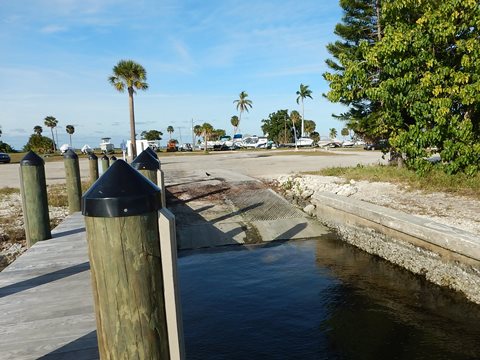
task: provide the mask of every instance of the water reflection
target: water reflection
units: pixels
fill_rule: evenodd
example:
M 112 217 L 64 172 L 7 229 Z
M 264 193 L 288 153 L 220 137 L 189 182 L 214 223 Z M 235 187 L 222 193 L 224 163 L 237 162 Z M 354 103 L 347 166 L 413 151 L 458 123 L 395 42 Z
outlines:
M 439 288 L 388 263 L 360 251 L 335 239 L 323 238 L 315 240 L 280 243 L 267 246 L 245 247 L 235 246 L 218 250 L 182 252 L 179 265 L 186 347 L 188 359 L 475 359 L 480 352 L 478 322 L 480 318 L 479 308 L 464 301 L 453 293 Z

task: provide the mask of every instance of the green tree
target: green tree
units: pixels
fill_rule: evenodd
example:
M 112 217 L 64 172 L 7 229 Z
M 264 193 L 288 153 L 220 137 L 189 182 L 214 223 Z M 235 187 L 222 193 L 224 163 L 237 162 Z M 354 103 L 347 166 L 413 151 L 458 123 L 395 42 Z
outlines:
M 196 138 L 201 136 L 203 132 L 202 126 L 200 125 L 195 125 L 193 129 L 193 130 L 195 137 Z M 191 145 L 193 146 L 195 144 L 196 140 L 194 140 L 194 144 Z M 199 139 L 198 141 L 200 141 Z
M 236 108 L 239 113 L 239 118 L 237 126 L 237 129 L 241 121 L 242 113 L 245 111 L 249 112 L 249 108 L 252 108 L 252 101 L 248 99 L 247 100 L 248 94 L 244 91 L 242 91 L 239 95 L 239 99 L 233 101 L 234 104 L 236 104 Z
M 230 121 L 232 126 L 233 126 L 234 131 L 233 132 L 235 136 L 239 123 L 239 119 L 238 116 L 234 115 L 235 116 L 232 116 Z
M 342 136 L 344 137 L 348 136 L 350 132 L 349 133 L 349 129 L 345 127 L 346 128 L 342 128 L 341 133 Z
M 334 116 L 346 122 L 347 126 L 363 138 L 373 138 L 384 137 L 388 131 L 381 126 L 382 120 L 382 101 L 375 101 L 366 93 L 366 89 L 376 85 L 382 80 L 380 67 L 367 63 L 365 51 L 382 39 L 382 25 L 380 0 L 340 0 L 340 5 L 343 10 L 342 22 L 336 25 L 334 32 L 341 40 L 328 44 L 326 49 L 333 56 L 325 61 L 330 71 L 322 74 L 329 84 L 330 89 L 326 96 L 331 102 L 338 102 L 349 107 L 349 110 L 344 113 Z
M 316 123 L 312 120 L 305 120 L 304 122 L 304 126 L 305 134 L 306 136 L 310 136 L 311 133 L 315 131 L 316 127 Z
M 202 126 L 202 134 L 204 138 L 205 144 L 205 153 L 209 152 L 208 151 L 207 148 L 208 148 L 207 144 L 209 140 L 209 138 L 213 131 L 214 130 L 211 124 L 208 123 L 204 123 Z
M 174 133 L 174 129 L 173 126 L 168 126 L 167 129 L 168 134 L 169 132 L 169 137 L 171 141 L 172 132 L 173 133 Z
M 14 148 L 10 145 L 9 144 L 2 141 L 0 141 L 0 152 L 1 152 L 9 153 L 16 152 Z
M 332 140 L 336 138 L 337 136 L 337 130 L 334 128 L 330 128 L 329 133 L 330 140 L 331 138 Z
M 29 139 L 26 145 L 24 146 L 23 151 L 27 152 L 31 150 L 36 152 L 39 153 L 45 154 L 46 153 L 51 153 L 53 148 L 53 140 L 47 137 L 40 135 L 36 134 L 32 134 Z
M 141 90 L 148 90 L 148 85 L 146 81 L 147 77 L 146 71 L 143 66 L 131 60 L 120 60 L 113 68 L 113 75 L 109 77 L 109 81 L 112 86 L 114 86 L 117 91 L 124 92 L 127 88 L 129 99 L 130 123 L 130 137 L 132 149 L 132 157 L 134 158 L 137 156 L 136 143 L 135 120 L 134 109 L 134 94 L 136 89 Z
M 49 127 L 51 130 L 52 138 L 52 148 L 55 153 L 56 150 L 56 145 L 54 139 L 53 129 L 57 126 L 58 122 L 58 121 L 55 117 L 51 116 L 47 116 L 46 118 L 45 116 L 44 122 L 45 126 Z
M 289 115 L 288 110 L 277 110 L 276 112 L 269 114 L 268 119 L 263 119 L 261 128 L 263 132 L 263 134 L 268 136 L 268 139 L 273 141 L 278 144 L 285 144 L 291 142 L 292 134 L 292 127 L 293 125 Z
M 317 132 L 315 131 L 310 134 L 310 138 L 316 143 L 318 143 L 320 140 L 320 134 Z
M 384 36 L 374 47 L 364 47 L 368 66 L 382 68 L 382 82 L 365 90 L 372 101 L 383 102 L 383 127 L 387 129 L 390 143 L 396 151 L 406 156 L 406 164 L 421 173 L 427 171 L 432 165 L 426 159 L 431 148 L 436 148 L 442 160 L 440 164 L 448 174 L 462 171 L 470 175 L 477 173 L 480 167 L 480 50 L 478 46 L 480 17 L 480 8 L 476 0 L 447 0 L 442 2 L 431 0 L 405 0 L 400 2 L 386 1 L 382 9 L 385 21 Z
M 151 130 L 147 131 L 143 131 L 141 134 L 141 138 L 146 140 L 148 141 L 152 141 L 161 140 L 162 138 L 163 133 L 161 131 L 155 130 Z
M 35 125 L 33 129 L 34 133 L 34 134 L 39 135 L 41 135 L 43 131 L 43 128 L 41 126 L 37 125 L 36 126 Z
M 299 123 L 301 118 L 300 114 L 296 110 L 292 110 L 290 114 L 290 118 L 291 120 L 293 125 L 294 135 L 295 150 L 298 150 L 297 141 L 298 136 L 297 127 Z M 303 117 L 302 119 L 302 125 L 303 123 Z
M 306 85 L 300 84 L 300 89 L 295 93 L 298 95 L 296 100 L 299 105 L 301 101 L 302 107 L 301 137 L 305 136 L 304 115 L 304 99 L 308 98 L 313 99 L 311 95 L 312 91 L 310 90 L 308 85 Z
M 72 134 L 74 134 L 75 130 L 74 126 L 72 125 L 67 125 L 66 127 L 66 131 L 68 135 L 69 133 L 70 145 L 72 148 Z

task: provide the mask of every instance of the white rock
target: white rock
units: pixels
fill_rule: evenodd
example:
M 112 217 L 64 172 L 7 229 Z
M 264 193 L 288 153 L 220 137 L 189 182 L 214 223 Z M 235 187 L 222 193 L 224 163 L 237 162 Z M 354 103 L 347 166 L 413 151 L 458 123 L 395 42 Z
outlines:
M 314 216 L 315 210 L 315 206 L 312 204 L 308 204 L 310 205 L 305 206 L 303 210 L 306 213 L 312 216 L 313 214 Z
M 306 190 L 302 192 L 301 196 L 303 199 L 307 199 L 311 197 L 313 195 L 314 191 L 312 190 Z

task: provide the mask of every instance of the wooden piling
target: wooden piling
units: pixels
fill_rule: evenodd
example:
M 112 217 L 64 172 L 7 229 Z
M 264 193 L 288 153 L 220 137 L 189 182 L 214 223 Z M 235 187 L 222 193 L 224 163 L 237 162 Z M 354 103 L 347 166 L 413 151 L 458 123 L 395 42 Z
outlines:
M 22 199 L 22 204 L 26 237 L 27 243 L 27 247 L 29 248 L 38 241 L 46 240 L 51 238 L 50 224 L 44 165 L 44 161 L 35 152 L 29 151 L 20 162 L 20 187 Z
M 78 155 L 70 148 L 64 155 L 64 163 L 66 174 L 66 188 L 68 200 L 69 212 L 71 214 L 77 212 L 81 210 L 81 200 L 82 192 L 81 185 L 79 164 Z
M 101 359 L 170 359 L 165 306 L 163 291 L 163 281 L 158 222 L 158 211 L 161 206 L 160 189 L 122 160 L 117 160 L 107 171 L 85 194 L 82 200 L 82 212 L 85 216 L 85 220 L 96 314 L 98 345 Z
M 102 170 L 102 174 L 106 172 L 108 169 L 110 165 L 109 163 L 109 159 L 107 155 L 104 155 L 101 159 Z
M 117 159 L 113 154 L 110 158 L 110 166 L 114 165 L 113 164 Z
M 131 164 L 132 167 L 137 170 L 148 179 L 157 185 L 157 172 L 159 169 L 159 161 L 152 156 L 146 149 L 139 154 Z
M 97 180 L 99 176 L 98 163 L 98 157 L 93 153 L 91 153 L 88 158 L 89 162 L 89 167 L 90 179 L 92 183 L 96 181 Z

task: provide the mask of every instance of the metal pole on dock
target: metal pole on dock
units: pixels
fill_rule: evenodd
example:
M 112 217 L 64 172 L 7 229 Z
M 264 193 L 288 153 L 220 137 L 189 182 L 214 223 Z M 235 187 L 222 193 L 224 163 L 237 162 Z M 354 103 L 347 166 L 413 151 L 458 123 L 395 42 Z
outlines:
M 92 183 L 96 181 L 97 180 L 99 176 L 98 163 L 98 157 L 92 152 L 88 157 L 89 163 L 89 167 L 90 179 Z
M 49 239 L 51 238 L 50 223 L 44 164 L 44 160 L 32 151 L 29 151 L 20 162 L 20 187 L 22 199 L 22 204 L 27 245 L 28 248 L 38 241 Z
M 82 199 L 82 210 L 85 220 L 97 324 L 97 333 L 100 359 L 140 358 L 145 359 L 170 359 L 169 344 L 163 288 L 162 265 L 158 221 L 158 211 L 161 207 L 160 189 L 122 160 L 117 160 L 107 171 L 85 194 Z
M 79 162 L 78 155 L 70 148 L 64 155 L 64 163 L 66 174 L 66 187 L 68 200 L 69 210 L 70 214 L 77 212 L 81 210 L 81 199 L 82 193 L 80 175 Z
M 105 173 L 109 167 L 110 166 L 109 161 L 109 159 L 107 155 L 106 154 L 101 158 L 102 172 L 103 173 Z

